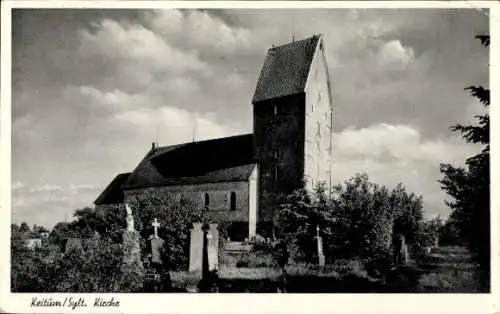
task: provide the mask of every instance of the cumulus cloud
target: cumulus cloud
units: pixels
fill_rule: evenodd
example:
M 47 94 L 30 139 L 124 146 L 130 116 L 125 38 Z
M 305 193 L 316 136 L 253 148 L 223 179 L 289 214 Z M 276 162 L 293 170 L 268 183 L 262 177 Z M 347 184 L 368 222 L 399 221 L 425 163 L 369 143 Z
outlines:
M 154 31 L 160 34 L 165 38 L 170 38 L 182 45 L 190 44 L 210 54 L 227 54 L 240 53 L 248 54 L 250 49 L 252 51 L 258 38 L 251 31 L 242 27 L 234 26 L 229 26 L 221 19 L 204 11 L 155 10 L 147 15 L 147 22 Z
M 472 151 L 469 146 L 461 145 L 454 145 L 448 141 L 440 140 L 430 140 L 422 138 L 420 131 L 412 126 L 404 125 L 377 124 L 365 128 L 355 129 L 347 129 L 335 135 L 335 146 L 337 155 L 339 159 L 365 159 L 367 158 L 381 162 L 391 163 L 397 160 L 404 160 L 408 162 L 414 162 L 437 163 L 444 161 L 460 160 L 463 156 L 471 153 Z
M 40 185 L 26 185 L 24 189 L 19 189 L 14 191 L 12 197 L 12 204 L 15 209 L 12 218 L 13 222 L 19 224 L 24 221 L 43 225 L 50 229 L 57 221 L 63 221 L 66 217 L 71 218 L 75 209 L 90 205 L 88 200 L 94 200 L 96 196 L 96 186 L 91 184 L 71 184 L 65 187 L 54 184 L 47 183 Z
M 22 189 L 22 188 L 26 186 L 22 183 L 23 182 L 17 181 L 15 182 L 11 185 L 11 189 L 14 190 Z
M 17 28 L 13 40 L 13 187 L 16 192 L 14 216 L 28 219 L 30 223 L 56 222 L 76 208 L 89 205 L 116 174 L 133 170 L 154 140 L 163 145 L 205 139 L 251 132 L 252 124 L 251 99 L 267 48 L 291 42 L 291 21 L 295 20 L 295 39 L 301 39 L 320 32 L 324 35 L 336 113 L 333 126 L 336 131 L 334 169 L 339 180 L 366 169 L 374 181 L 391 184 L 401 181 L 416 192 L 424 193 L 427 207 L 437 204 L 431 211 L 441 211 L 443 196 L 435 182 L 440 177 L 436 166 L 442 161 L 460 161 L 469 151 L 461 142 L 450 137 L 449 125 L 468 121 L 475 108 L 463 87 L 469 84 L 487 84 L 488 54 L 473 38 L 479 30 L 488 30 L 488 21 L 479 14 L 446 10 L 225 10 L 174 10 L 114 11 L 66 10 L 67 18 L 61 19 L 61 11 L 29 11 L 15 16 Z M 60 186 L 62 190 L 50 189 L 49 185 Z
M 448 198 L 445 193 L 441 191 L 437 181 L 440 177 L 439 168 L 440 163 L 462 164 L 466 158 L 478 152 L 478 147 L 457 142 L 452 139 L 443 140 L 422 138 L 420 131 L 413 126 L 402 125 L 377 124 L 365 128 L 349 129 L 336 133 L 334 137 L 333 164 L 333 178 L 335 182 L 341 182 L 357 173 L 366 172 L 374 182 L 394 187 L 400 182 L 404 184 L 409 191 L 424 196 L 424 204 L 426 212 L 432 215 L 440 214 L 445 217 L 450 212 L 443 201 Z
M 393 40 L 383 44 L 380 48 L 378 53 L 378 57 L 379 65 L 383 67 L 387 67 L 390 69 L 404 69 L 413 62 L 414 58 L 414 53 L 412 48 L 408 47 L 404 47 L 399 40 Z
M 80 30 L 81 42 L 81 48 L 83 52 L 105 56 L 112 59 L 120 59 L 126 62 L 139 62 L 141 67 L 146 67 L 149 69 L 159 69 L 171 71 L 175 73 L 182 73 L 186 71 L 207 71 L 210 67 L 198 58 L 195 52 L 180 51 L 170 45 L 165 38 L 161 38 L 155 33 L 139 24 L 120 23 L 112 20 L 102 20 L 104 21 L 92 23 L 95 32 L 93 33 L 85 29 Z
M 62 187 L 57 185 L 45 184 L 44 184 L 40 186 L 33 187 L 29 189 L 29 193 L 38 193 L 42 192 L 45 193 L 45 192 L 49 193 L 58 191 L 62 190 Z

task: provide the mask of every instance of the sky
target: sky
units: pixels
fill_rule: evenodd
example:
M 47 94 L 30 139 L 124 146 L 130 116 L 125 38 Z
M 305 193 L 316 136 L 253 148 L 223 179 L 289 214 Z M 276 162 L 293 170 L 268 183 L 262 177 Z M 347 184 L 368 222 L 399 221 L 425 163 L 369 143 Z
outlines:
M 132 171 L 154 142 L 164 145 L 228 136 L 252 132 L 252 96 L 267 49 L 319 33 L 324 37 L 335 109 L 333 151 L 333 181 L 339 183 L 359 172 L 367 172 L 372 181 L 393 187 L 401 181 L 410 192 L 423 196 L 425 217 L 447 217 L 450 212 L 444 202 L 448 197 L 440 189 L 439 163 L 463 164 L 465 159 L 479 151 L 480 147 L 468 144 L 448 128 L 453 124 L 474 122 L 474 115 L 484 112 L 478 102 L 463 90 L 468 85 L 488 85 L 488 52 L 474 36 L 489 32 L 488 16 L 473 9 L 310 9 L 227 10 L 69 10 L 14 10 L 12 20 L 12 223 L 42 224 L 50 229 L 59 221 L 70 220 L 75 209 L 90 206 L 107 184 L 119 173 Z

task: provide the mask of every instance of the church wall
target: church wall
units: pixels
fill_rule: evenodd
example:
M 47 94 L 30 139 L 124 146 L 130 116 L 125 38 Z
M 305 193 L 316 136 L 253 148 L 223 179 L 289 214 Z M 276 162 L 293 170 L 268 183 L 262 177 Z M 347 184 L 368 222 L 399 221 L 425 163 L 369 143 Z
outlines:
M 277 99 L 265 101 L 254 104 L 254 131 L 255 155 L 259 163 L 259 179 L 258 183 L 259 207 L 259 223 L 268 225 L 264 228 L 269 230 L 269 224 L 273 219 L 277 204 L 280 199 L 302 185 L 304 166 L 304 111 L 305 103 L 304 94 L 301 93 Z M 265 236 L 269 235 L 267 230 Z
M 210 199 L 209 212 L 209 217 L 223 219 L 229 221 L 248 221 L 249 197 L 249 182 L 223 182 L 221 183 L 213 183 L 189 185 L 150 187 L 141 189 L 125 190 L 125 198 L 126 202 L 132 202 L 132 200 L 141 197 L 146 197 L 150 193 L 169 195 L 180 198 L 183 197 L 190 200 L 201 207 L 205 206 L 205 193 L 208 193 Z M 230 192 L 236 192 L 236 203 L 235 210 L 230 210 Z
M 258 190 L 257 192 L 258 184 L 258 166 L 256 166 L 253 171 L 249 179 L 249 234 L 249 238 L 252 238 L 252 236 L 256 235 L 257 231 L 258 211 Z
M 317 183 L 322 182 L 326 182 L 327 188 L 330 182 L 331 160 L 330 139 L 331 141 L 331 115 L 332 113 L 330 109 L 331 103 L 328 85 L 328 77 L 327 66 L 323 57 L 323 51 L 320 47 L 316 52 L 310 71 L 306 87 L 306 108 L 305 131 L 305 146 L 304 157 L 305 161 L 304 170 L 307 189 L 312 190 Z

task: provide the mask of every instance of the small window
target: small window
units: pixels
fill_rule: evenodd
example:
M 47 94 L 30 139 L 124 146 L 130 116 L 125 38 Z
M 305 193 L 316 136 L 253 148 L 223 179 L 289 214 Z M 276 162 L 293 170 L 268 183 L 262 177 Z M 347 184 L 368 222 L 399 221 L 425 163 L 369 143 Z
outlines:
M 205 193 L 204 196 L 204 205 L 205 207 L 209 207 L 210 205 L 210 198 L 208 193 Z
M 231 211 L 235 211 L 236 209 L 236 194 L 233 190 L 230 194 L 230 209 Z

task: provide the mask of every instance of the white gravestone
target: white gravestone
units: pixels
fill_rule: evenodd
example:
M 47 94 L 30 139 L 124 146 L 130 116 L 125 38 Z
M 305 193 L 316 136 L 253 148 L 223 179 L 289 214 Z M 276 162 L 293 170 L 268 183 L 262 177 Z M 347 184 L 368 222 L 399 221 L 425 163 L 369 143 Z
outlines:
M 200 271 L 202 270 L 203 250 L 203 232 L 201 223 L 194 223 L 190 235 L 190 246 L 189 269 L 190 272 Z
M 209 269 L 210 271 L 219 269 L 218 268 L 218 248 L 219 232 L 217 228 L 217 224 L 210 224 L 209 226 L 209 230 L 207 230 L 207 241 L 208 257 Z
M 127 231 L 135 231 L 134 222 L 134 220 L 131 208 L 130 207 L 127 203 L 125 206 L 127 214 L 126 220 L 127 226 Z
M 316 237 L 317 243 L 317 249 L 318 259 L 318 263 L 320 266 L 324 266 L 325 264 L 325 257 L 323 251 L 323 243 L 322 238 L 319 233 L 320 230 L 318 225 L 316 229 L 317 233 Z
M 158 238 L 158 229 L 160 226 L 160 225 L 157 220 L 157 218 L 154 218 L 154 220 L 152 224 L 152 225 L 154 229 L 154 238 Z

